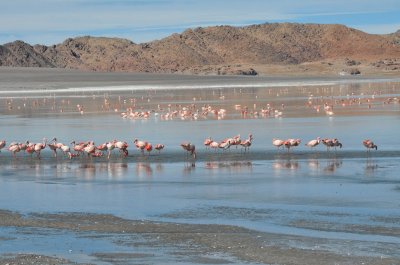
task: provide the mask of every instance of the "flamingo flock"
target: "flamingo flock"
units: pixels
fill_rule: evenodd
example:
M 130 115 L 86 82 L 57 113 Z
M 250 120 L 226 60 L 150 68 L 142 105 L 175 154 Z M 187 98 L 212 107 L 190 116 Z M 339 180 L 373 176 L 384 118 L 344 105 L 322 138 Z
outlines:
M 213 140 L 211 137 L 205 139 L 203 143 L 205 145 L 206 149 L 213 149 L 216 151 L 219 149 L 223 150 L 227 150 L 231 148 L 231 146 L 235 146 L 236 148 L 240 146 L 245 149 L 243 150 L 246 152 L 248 151 L 252 143 L 253 138 L 252 134 L 249 134 L 247 139 L 243 140 L 241 140 L 240 134 L 235 136 L 223 139 L 223 140 L 218 142 Z
M 24 152 L 32 157 L 34 153 L 39 160 L 41 157 L 41 151 L 47 147 L 52 151 L 54 158 L 58 158 L 58 151 L 62 152 L 64 156 L 70 159 L 81 156 L 86 156 L 92 158 L 106 156 L 108 160 L 112 155 L 114 150 L 117 149 L 120 157 L 128 157 L 128 143 L 124 141 L 114 140 L 97 145 L 92 141 L 79 142 L 73 141 L 68 145 L 58 142 L 57 138 L 53 138 L 49 143 L 44 137 L 43 141 L 38 143 L 32 143 L 28 141 L 22 143 L 18 142 L 12 142 L 6 147 L 6 140 L 0 140 L 0 151 L 5 148 L 16 158 L 19 152 Z M 226 138 L 220 141 L 216 141 L 209 137 L 205 139 L 203 143 L 206 150 L 223 151 L 230 150 L 233 145 L 236 148 L 241 147 L 244 153 L 248 153 L 254 139 L 252 134 L 248 134 L 247 139 L 241 139 L 240 133 L 235 136 Z M 321 143 L 326 146 L 327 151 L 333 149 L 342 148 L 343 144 L 336 138 L 322 138 L 318 137 L 307 142 L 305 146 L 314 149 Z M 153 150 L 157 150 L 158 154 L 165 148 L 165 144 L 157 144 L 153 146 L 149 141 L 144 140 L 140 140 L 136 138 L 133 143 L 137 150 L 144 156 L 146 151 L 148 156 Z M 285 140 L 273 138 L 272 145 L 278 149 L 276 150 L 285 149 L 289 152 L 292 149 L 301 145 L 301 139 L 290 138 Z M 195 144 L 188 142 L 184 142 L 179 145 L 185 151 L 188 158 L 196 159 L 197 154 Z M 369 153 L 373 149 L 377 150 L 378 146 L 370 139 L 366 139 L 361 142 Z

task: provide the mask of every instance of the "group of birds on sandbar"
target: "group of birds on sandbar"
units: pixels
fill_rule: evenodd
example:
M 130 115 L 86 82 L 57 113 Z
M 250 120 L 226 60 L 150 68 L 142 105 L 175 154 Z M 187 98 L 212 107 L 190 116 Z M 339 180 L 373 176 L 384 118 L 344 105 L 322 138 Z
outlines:
M 252 143 L 253 139 L 253 135 L 249 134 L 247 139 L 243 140 L 240 138 L 240 134 L 232 137 L 226 138 L 219 142 L 215 141 L 210 137 L 209 137 L 204 140 L 204 144 L 207 150 L 208 149 L 212 149 L 216 150 L 220 149 L 225 150 L 230 149 L 231 146 L 235 146 L 236 148 L 239 146 L 243 148 L 244 148 L 244 152 L 248 151 Z
M 22 151 L 30 155 L 36 154 L 36 157 L 40 159 L 41 155 L 41 151 L 47 147 L 52 151 L 55 157 L 57 157 L 57 151 L 60 150 L 64 155 L 70 159 L 86 154 L 89 157 L 102 157 L 106 154 L 108 159 L 109 159 L 114 149 L 118 149 L 121 157 L 128 157 L 128 143 L 124 141 L 114 140 L 99 145 L 95 145 L 94 141 L 90 141 L 80 142 L 72 141 L 69 146 L 57 141 L 57 138 L 54 138 L 48 143 L 45 137 L 41 143 L 32 143 L 28 141 L 24 143 L 15 142 L 11 142 L 8 147 L 7 150 L 11 152 L 15 159 L 17 154 Z M 153 150 L 153 145 L 146 141 L 141 141 L 136 138 L 133 142 L 137 149 L 144 153 L 146 150 L 149 154 Z M 160 151 L 164 148 L 164 144 L 155 144 L 154 149 Z M 0 152 L 6 145 L 6 141 L 2 140 L 0 143 Z
M 47 138 L 43 138 L 43 141 L 40 143 L 33 143 L 27 140 L 25 143 L 15 142 L 11 142 L 7 148 L 12 154 L 15 159 L 17 154 L 22 151 L 32 156 L 35 154 L 37 158 L 41 159 L 41 151 L 47 147 L 52 151 L 55 157 L 57 157 L 57 151 L 59 150 L 64 153 L 64 155 L 71 159 L 85 153 L 91 157 L 98 157 L 103 156 L 105 151 L 108 151 L 107 157 L 109 158 L 113 149 L 119 149 L 120 154 L 124 156 L 129 155 L 127 150 L 128 146 L 127 142 L 115 140 L 101 144 L 96 146 L 94 141 L 79 142 L 73 141 L 68 146 L 60 142 L 57 142 L 57 138 L 53 138 L 48 144 Z M 0 152 L 6 145 L 6 141 L 2 140 L 0 143 Z
M 325 145 L 328 151 L 332 148 L 337 149 L 337 147 L 342 148 L 343 144 L 336 138 L 331 138 L 333 139 L 327 138 L 321 139 L 320 137 L 316 137 L 318 138 L 308 141 L 305 145 L 313 149 L 321 143 Z M 301 139 L 289 139 L 285 140 L 277 139 L 274 138 L 272 141 L 272 145 L 278 148 L 279 150 L 282 146 L 282 148 L 286 148 L 288 152 L 289 152 L 291 148 L 298 146 L 301 144 Z M 362 144 L 366 147 L 368 152 L 372 149 L 373 149 L 377 150 L 378 148 L 376 144 L 371 140 L 367 139 L 362 141 Z
M 128 157 L 128 143 L 124 141 L 114 140 L 99 145 L 95 145 L 94 141 L 79 142 L 73 141 L 68 145 L 58 142 L 56 137 L 48 143 L 45 137 L 41 143 L 32 143 L 28 141 L 24 143 L 14 142 L 10 143 L 7 149 L 15 159 L 18 152 L 23 151 L 30 155 L 36 154 L 36 157 L 40 159 L 41 155 L 41 151 L 47 147 L 53 152 L 54 157 L 57 157 L 57 151 L 60 150 L 64 155 L 70 159 L 81 156 L 85 154 L 89 157 L 101 157 L 106 155 L 109 160 L 114 149 L 119 150 L 120 157 Z M 241 147 L 244 153 L 248 152 L 253 140 L 253 135 L 249 134 L 247 138 L 242 141 L 240 134 L 235 136 L 224 139 L 218 142 L 209 137 L 205 139 L 203 143 L 207 150 L 211 149 L 218 150 L 228 150 L 233 146 L 237 148 Z M 337 147 L 342 148 L 342 143 L 336 138 L 331 139 L 318 137 L 309 141 L 305 145 L 313 149 L 321 143 L 325 145 L 328 151 L 334 147 L 336 151 Z M 150 142 L 144 140 L 134 139 L 133 142 L 134 146 L 144 155 L 146 150 L 149 156 L 153 148 L 159 153 L 165 148 L 164 144 L 157 144 L 153 146 Z M 301 139 L 295 139 L 291 138 L 285 140 L 273 138 L 272 143 L 278 150 L 286 148 L 289 153 L 290 149 L 301 145 Z M 184 142 L 179 145 L 186 151 L 187 156 L 191 156 L 195 159 L 197 154 L 195 145 L 189 142 Z M 371 140 L 368 139 L 361 141 L 369 153 L 371 149 L 378 149 L 377 145 Z M 0 151 L 6 147 L 6 140 L 0 141 Z

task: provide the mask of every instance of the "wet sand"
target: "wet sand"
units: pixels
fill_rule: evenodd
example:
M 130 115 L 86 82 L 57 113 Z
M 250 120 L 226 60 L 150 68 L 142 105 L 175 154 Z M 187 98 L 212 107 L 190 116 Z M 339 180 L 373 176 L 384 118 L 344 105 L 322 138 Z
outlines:
M 121 244 L 133 245 L 138 247 L 142 244 L 156 252 L 160 248 L 174 247 L 180 249 L 171 254 L 183 258 L 183 261 L 198 264 L 227 264 L 232 262 L 221 258 L 213 259 L 205 256 L 211 256 L 215 253 L 226 253 L 237 258 L 238 263 L 243 262 L 273 264 L 302 264 L 306 265 L 325 264 L 398 264 L 400 260 L 386 257 L 361 257 L 335 254 L 322 250 L 312 250 L 297 248 L 289 248 L 285 246 L 276 246 L 275 240 L 283 235 L 254 231 L 233 226 L 217 225 L 198 225 L 127 220 L 108 215 L 78 214 L 45 214 L 33 213 L 27 216 L 22 216 L 17 213 L 6 211 L 0 211 L 0 226 L 7 227 L 45 228 L 59 230 L 71 230 L 78 234 L 88 232 L 99 233 L 103 236 L 112 235 L 118 239 L 118 235 L 123 235 L 125 239 Z M 148 253 L 114 253 L 93 253 L 95 257 L 101 261 L 107 261 L 113 264 L 131 263 L 135 264 L 135 261 L 153 257 Z M 291 240 L 301 242 L 301 244 L 309 244 L 322 245 L 324 240 L 307 237 L 284 236 Z M 16 264 L 21 260 L 27 260 L 28 264 L 39 264 L 34 262 L 39 257 L 33 255 L 29 256 L 21 256 L 14 259 L 3 259 L 0 264 L 5 264 L 9 262 Z M 65 260 L 41 257 L 40 264 L 63 264 Z M 139 237 L 145 240 L 140 242 L 136 240 L 126 240 L 127 234 L 133 238 Z

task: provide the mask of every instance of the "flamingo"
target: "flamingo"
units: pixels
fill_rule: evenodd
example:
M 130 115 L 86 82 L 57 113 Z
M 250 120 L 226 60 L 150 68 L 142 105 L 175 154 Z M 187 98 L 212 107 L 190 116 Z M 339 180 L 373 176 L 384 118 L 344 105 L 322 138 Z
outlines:
M 32 154 L 35 152 L 34 148 L 35 144 L 31 143 L 29 143 L 28 142 L 27 147 L 25 150 L 26 154 L 27 152 L 32 158 Z
M 374 142 L 368 139 L 367 139 L 362 142 L 365 147 L 367 148 L 367 152 L 368 152 L 372 149 L 378 150 L 376 149 L 378 148 L 377 145 L 374 144 Z
M 96 150 L 96 146 L 95 146 L 93 141 L 90 141 L 83 149 L 83 151 L 87 153 L 88 155 L 88 156 L 92 157 Z
M 326 139 L 322 139 L 321 142 L 327 147 L 327 151 L 329 151 L 329 148 L 333 147 L 333 140 L 331 139 L 324 138 Z
M 210 136 L 208 139 L 207 137 L 204 141 L 204 144 L 206 148 L 207 149 L 208 149 L 211 143 L 212 142 L 213 142 L 212 138 Z
M 50 149 L 51 150 L 54 152 L 54 157 L 57 157 L 57 149 L 59 148 L 56 141 L 58 140 L 55 138 L 53 138 L 52 141 L 52 143 L 49 143 L 48 146 Z
M 142 154 L 144 154 L 144 150 L 147 143 L 146 141 L 139 141 L 137 138 L 136 140 L 135 138 L 134 143 L 137 148 L 137 149 L 141 150 Z
M 38 153 L 37 154 L 37 156 L 40 160 L 40 154 L 42 149 L 46 149 L 45 148 L 47 144 L 47 139 L 45 138 L 43 138 L 43 142 L 42 143 L 38 143 L 34 145 L 34 152 Z
M 145 146 L 145 150 L 149 153 L 147 154 L 150 155 L 150 153 L 153 149 L 153 147 L 151 143 L 147 142 Z
M 73 140 L 71 143 L 73 146 L 73 150 L 77 152 L 79 154 L 81 154 L 82 153 L 84 148 L 89 144 L 87 143 L 82 143 L 76 144 L 75 140 L 74 142 Z
M 229 146 L 235 145 L 236 147 L 241 144 L 240 135 L 240 134 L 231 138 L 227 138 L 221 141 L 218 146 L 220 148 L 227 149 L 231 147 Z
M 126 142 L 120 141 L 116 141 L 115 144 L 115 148 L 118 148 L 120 151 L 124 156 L 124 157 L 128 156 L 128 152 L 127 147 L 128 149 L 128 144 Z
M 336 151 L 336 147 L 338 147 L 342 148 L 342 143 L 339 142 L 338 139 L 334 138 L 333 141 L 333 148 L 334 146 Z
M 59 148 L 63 151 L 64 155 L 69 155 L 67 156 L 71 159 L 73 157 L 71 153 L 70 148 L 68 145 L 63 145 Z
M 101 144 L 97 146 L 96 145 L 96 149 L 100 151 L 100 152 L 107 151 L 108 150 L 107 146 L 107 142 L 102 144 Z
M 21 151 L 25 151 L 28 147 L 30 143 L 29 142 L 29 141 L 24 142 L 26 143 L 20 143 L 19 146 L 21 150 Z
M 108 154 L 107 158 L 109 159 L 111 155 L 112 150 L 115 149 L 115 144 L 116 140 L 115 140 L 111 142 L 109 142 L 106 144 L 108 152 Z
M 280 147 L 284 145 L 285 141 L 280 139 L 275 139 L 275 137 L 272 141 L 272 145 L 276 147 L 277 147 L 278 151 L 280 148 Z
M 252 134 L 249 134 L 247 139 L 246 140 L 241 142 L 240 145 L 245 148 L 245 152 L 244 150 L 245 153 L 250 147 L 252 143 L 253 138 Z
M 240 145 L 241 141 L 240 137 L 240 133 L 239 135 L 233 137 L 231 141 L 231 145 L 236 146 L 237 149 L 238 145 Z
M 330 139 L 324 138 L 326 139 L 322 139 L 321 141 L 326 147 L 327 145 L 327 151 L 329 151 L 329 148 L 334 147 L 336 151 L 336 147 L 338 147 L 342 148 L 342 143 L 339 142 L 338 139 L 334 138 L 335 139 Z
M 180 144 L 182 148 L 188 152 L 187 154 L 188 154 L 192 155 L 195 160 L 196 156 L 195 145 L 188 142 L 185 142 Z
M 20 151 L 21 150 L 19 144 L 12 144 L 14 145 L 10 145 L 8 148 L 9 151 L 12 152 L 12 153 L 15 159 L 16 157 L 16 153 Z
M 222 142 L 218 144 L 218 148 L 223 149 L 221 150 L 225 150 L 229 148 L 230 148 L 231 144 L 231 140 L 229 138 L 226 142 Z
M 4 140 L 3 140 L 1 141 L 0 142 L 0 153 L 2 148 L 3 149 L 6 145 L 6 141 Z
M 317 137 L 317 139 L 311 140 L 307 143 L 305 145 L 309 147 L 313 148 L 318 145 L 319 145 L 319 144 L 321 141 L 320 137 Z
M 164 149 L 165 145 L 164 147 L 164 144 L 156 144 L 154 148 L 155 149 L 158 151 L 159 154 L 161 150 Z
M 294 139 L 290 138 L 292 139 L 287 139 L 284 143 L 284 145 L 288 150 L 289 153 L 291 147 L 293 147 L 298 146 L 301 142 L 301 140 L 299 139 Z

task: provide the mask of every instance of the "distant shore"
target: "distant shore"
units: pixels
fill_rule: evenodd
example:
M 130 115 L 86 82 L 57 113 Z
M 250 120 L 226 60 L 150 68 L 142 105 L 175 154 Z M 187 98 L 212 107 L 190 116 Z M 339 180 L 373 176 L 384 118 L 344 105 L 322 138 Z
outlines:
M 12 94 L 20 92 L 35 93 L 41 91 L 47 93 L 61 92 L 92 91 L 123 91 L 157 89 L 176 89 L 180 88 L 189 89 L 202 89 L 225 88 L 234 87 L 238 88 L 261 87 L 283 87 L 315 85 L 331 85 L 343 82 L 371 82 L 385 80 L 400 80 L 400 76 L 393 75 L 387 76 L 377 76 L 373 75 L 369 76 L 322 76 L 298 75 L 294 73 L 290 75 L 276 74 L 257 76 L 228 76 L 206 75 L 172 74 L 136 73 L 110 72 L 88 72 L 68 69 L 50 68 L 24 68 L 0 67 L 0 91 L 4 94 Z

